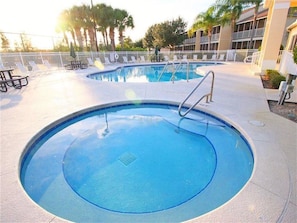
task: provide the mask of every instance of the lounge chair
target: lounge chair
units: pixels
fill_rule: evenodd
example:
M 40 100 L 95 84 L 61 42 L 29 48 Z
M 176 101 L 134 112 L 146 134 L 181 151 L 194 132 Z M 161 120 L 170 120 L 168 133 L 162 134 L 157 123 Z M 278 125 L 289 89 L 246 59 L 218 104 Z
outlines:
M 183 55 L 182 62 L 187 62 L 188 61 L 187 56 L 188 55 Z
M 165 62 L 169 61 L 169 57 L 166 55 L 164 55 L 164 61 L 167 61 Z
M 214 60 L 212 61 L 217 60 L 217 54 L 213 54 L 211 60 Z
M 88 64 L 88 66 L 94 66 L 94 63 L 92 59 L 91 58 L 87 58 Z
M 198 58 L 196 54 L 193 55 L 193 60 L 197 60 Z
M 35 62 L 36 61 L 30 61 L 28 62 L 32 69 L 32 71 L 36 72 L 41 70 L 40 69 L 38 66 Z
M 28 74 L 29 72 L 23 64 L 19 62 L 15 62 L 15 64 L 17 68 L 20 72 L 24 74 Z
M 36 65 L 35 61 L 30 61 L 28 62 L 32 69 L 31 72 L 34 72 L 34 74 L 48 73 L 47 72 L 46 70 L 41 70 L 37 64 Z
M 220 54 L 220 56 L 218 60 L 220 61 L 224 61 L 225 57 L 225 54 Z
M 207 59 L 207 55 L 205 54 L 204 56 L 203 54 L 202 61 L 206 61 Z
M 135 57 L 136 56 L 131 56 L 131 61 L 134 63 L 138 62 L 137 61 Z
M 173 57 L 173 61 L 178 61 L 178 58 L 175 54 Z
M 141 62 L 145 63 L 146 61 L 144 56 L 140 56 L 140 62 Z
M 108 57 L 104 57 L 105 63 L 103 64 L 107 65 L 110 65 L 111 63 Z
M 124 63 L 128 63 L 128 61 L 127 56 L 122 56 L 123 60 Z

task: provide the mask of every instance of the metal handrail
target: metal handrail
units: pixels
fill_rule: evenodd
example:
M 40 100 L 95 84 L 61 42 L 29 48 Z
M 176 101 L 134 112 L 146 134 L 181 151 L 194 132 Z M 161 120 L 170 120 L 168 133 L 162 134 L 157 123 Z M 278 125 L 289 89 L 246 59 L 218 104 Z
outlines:
M 158 78 L 158 82 L 159 82 L 168 65 L 170 62 L 171 61 L 167 61 L 167 62 L 164 67 L 161 73 Z
M 181 102 L 178 108 L 178 112 L 181 117 L 183 117 L 187 115 L 203 98 L 206 98 L 206 102 L 212 101 L 213 89 L 214 83 L 214 79 L 215 75 L 213 71 L 209 71 L 197 85 L 189 94 L 185 99 L 183 102 Z M 198 88 L 205 80 L 211 73 L 212 75 L 212 79 L 210 92 L 204 95 L 194 104 L 189 108 L 182 114 L 181 111 L 182 106 L 186 103 L 186 102 Z
M 174 83 L 175 75 L 176 73 L 183 63 L 186 63 L 187 65 L 187 82 L 189 78 L 189 62 L 187 61 L 180 61 L 177 66 L 178 67 L 174 67 L 175 64 L 174 61 L 167 61 L 167 62 L 164 67 L 161 73 L 158 78 L 158 82 L 159 82 L 162 76 L 169 65 L 169 64 L 173 65 L 174 69 L 172 73 L 172 75 L 170 79 L 172 82 L 173 83 Z
M 180 70 L 180 68 L 183 63 L 187 64 L 187 82 L 189 79 L 189 63 L 190 62 L 186 61 L 181 60 L 179 64 L 177 66 L 172 74 L 171 79 L 174 84 L 175 75 L 178 70 L 179 68 Z

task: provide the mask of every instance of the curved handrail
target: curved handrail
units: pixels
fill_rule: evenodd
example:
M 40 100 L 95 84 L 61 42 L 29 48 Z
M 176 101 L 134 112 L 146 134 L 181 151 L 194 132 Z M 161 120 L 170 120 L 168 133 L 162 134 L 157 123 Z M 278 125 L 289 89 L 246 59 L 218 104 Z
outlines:
M 174 69 L 171 76 L 170 81 L 171 79 L 172 83 L 174 83 L 175 75 L 176 73 L 183 63 L 187 64 L 187 82 L 189 78 L 189 62 L 187 61 L 180 61 Z M 158 78 L 158 82 L 159 82 L 165 71 L 170 64 L 174 66 L 175 65 L 174 61 L 168 61 L 165 65 L 161 73 Z
M 203 98 L 206 98 L 206 102 L 212 101 L 213 89 L 214 83 L 214 79 L 215 75 L 213 71 L 208 71 L 208 72 L 203 78 L 197 85 L 189 94 L 185 99 L 183 102 L 181 102 L 178 108 L 178 112 L 181 117 L 183 117 L 189 113 Z M 211 73 L 212 75 L 212 79 L 210 92 L 209 93 L 204 95 L 194 104 L 189 108 L 182 114 L 181 111 L 182 106 L 186 103 L 186 102 L 198 88 Z M 210 97 L 210 101 L 209 99 Z

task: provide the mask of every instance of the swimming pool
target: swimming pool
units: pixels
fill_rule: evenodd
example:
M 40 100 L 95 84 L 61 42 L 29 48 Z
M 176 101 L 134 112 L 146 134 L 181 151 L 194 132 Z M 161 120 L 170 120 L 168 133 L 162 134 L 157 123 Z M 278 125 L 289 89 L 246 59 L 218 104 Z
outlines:
M 74 114 L 57 121 L 40 133 L 29 145 L 23 156 L 20 173 L 21 182 L 28 195 L 38 204 L 49 212 L 66 219 L 77 222 L 145 222 L 178 222 L 197 217 L 218 207 L 230 199 L 241 190 L 251 175 L 253 168 L 253 156 L 247 141 L 234 127 L 223 121 L 206 113 L 196 110 L 192 112 L 185 118 L 179 117 L 177 113 L 177 105 L 173 103 L 161 103 L 143 102 L 142 104 L 120 103 L 94 107 Z
M 145 64 L 147 65 L 139 64 L 129 65 L 125 66 L 121 66 L 113 70 L 94 73 L 87 76 L 88 77 L 95 80 L 107 82 L 160 82 L 176 81 L 193 79 L 202 77 L 197 70 L 198 67 L 213 65 L 219 63 L 209 63 L 211 62 L 203 63 L 197 63 L 181 63 L 159 64 Z

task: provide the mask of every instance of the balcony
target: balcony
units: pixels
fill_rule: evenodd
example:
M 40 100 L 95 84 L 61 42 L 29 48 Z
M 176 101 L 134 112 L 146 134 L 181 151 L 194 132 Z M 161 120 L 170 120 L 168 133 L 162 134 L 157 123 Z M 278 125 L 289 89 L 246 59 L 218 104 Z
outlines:
M 244 30 L 246 31 L 234 32 L 232 36 L 233 40 L 235 40 L 246 39 L 251 38 L 252 30 Z M 259 29 L 255 29 L 254 37 L 263 37 L 264 35 L 265 28 L 257 28 Z

